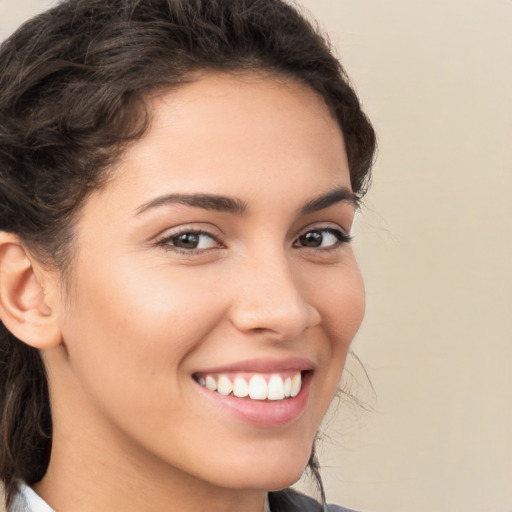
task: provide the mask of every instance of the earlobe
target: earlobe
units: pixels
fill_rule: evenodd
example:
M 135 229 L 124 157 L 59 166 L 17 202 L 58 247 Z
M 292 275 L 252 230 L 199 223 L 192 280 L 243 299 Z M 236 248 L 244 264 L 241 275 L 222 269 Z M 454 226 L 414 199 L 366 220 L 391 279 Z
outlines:
M 47 349 L 57 346 L 61 340 L 60 330 L 54 308 L 47 301 L 48 296 L 41 280 L 42 270 L 36 267 L 36 262 L 30 255 L 17 236 L 9 233 L 0 232 L 0 318 L 7 329 L 19 339 L 29 345 L 39 349 Z

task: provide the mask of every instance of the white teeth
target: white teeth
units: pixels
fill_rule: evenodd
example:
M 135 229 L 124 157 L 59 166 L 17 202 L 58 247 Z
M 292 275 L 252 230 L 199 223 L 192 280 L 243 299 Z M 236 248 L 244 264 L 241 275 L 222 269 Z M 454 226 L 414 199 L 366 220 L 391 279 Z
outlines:
M 284 381 L 284 393 L 285 397 L 290 397 L 291 395 L 291 385 L 292 381 L 290 377 L 287 377 Z
M 297 371 L 293 376 L 284 378 L 277 374 L 273 374 L 269 378 L 263 374 L 254 374 L 248 383 L 245 378 L 238 376 L 232 381 L 227 375 L 221 374 L 217 376 L 208 375 L 199 377 L 197 381 L 200 385 L 212 391 L 216 391 L 220 394 L 226 396 L 233 394 L 235 397 L 242 398 L 248 397 L 254 400 L 271 400 L 276 401 L 297 396 L 300 392 L 302 383 L 301 372 Z
M 226 396 L 230 394 L 233 390 L 233 385 L 229 379 L 226 376 L 222 375 L 219 377 L 217 391 L 221 394 Z
M 247 397 L 249 394 L 249 386 L 246 380 L 242 378 L 238 377 L 234 380 L 233 387 L 233 392 L 234 396 L 241 398 Z
M 290 396 L 293 397 L 297 396 L 300 391 L 301 387 L 301 376 L 300 372 L 296 374 L 292 377 L 291 384 L 291 389 Z
M 251 399 L 262 400 L 267 399 L 267 384 L 263 376 L 259 375 L 254 375 L 251 379 L 249 385 L 249 395 Z
M 210 390 L 215 391 L 217 390 L 217 384 L 216 380 L 212 377 L 207 375 L 205 383 L 206 388 Z
M 284 389 L 284 385 L 283 381 L 281 377 L 277 375 L 273 375 L 270 379 L 268 383 L 268 394 L 267 396 L 269 400 L 282 400 L 285 396 Z

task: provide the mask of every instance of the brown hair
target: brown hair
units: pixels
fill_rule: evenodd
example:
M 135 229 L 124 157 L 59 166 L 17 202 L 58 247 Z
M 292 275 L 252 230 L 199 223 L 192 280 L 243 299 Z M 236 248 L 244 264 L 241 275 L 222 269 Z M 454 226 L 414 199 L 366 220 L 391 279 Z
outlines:
M 344 135 L 353 190 L 362 197 L 367 188 L 376 145 L 374 132 L 341 65 L 318 30 L 298 12 L 297 8 L 281 0 L 67 0 L 25 24 L 0 46 L 0 230 L 17 234 L 42 261 L 64 271 L 70 264 L 72 254 L 73 220 L 88 194 L 105 183 L 110 169 L 128 143 L 142 138 L 151 120 L 143 100 L 156 89 L 171 89 L 193 79 L 196 71 L 209 70 L 227 72 L 258 71 L 290 77 L 310 87 L 322 96 L 336 117 Z M 50 457 L 52 434 L 51 414 L 47 378 L 39 352 L 18 341 L 0 322 L 0 474 L 10 503 L 16 491 L 17 478 L 32 484 L 44 477 Z M 313 452 L 309 466 L 317 478 L 323 496 L 316 460 Z

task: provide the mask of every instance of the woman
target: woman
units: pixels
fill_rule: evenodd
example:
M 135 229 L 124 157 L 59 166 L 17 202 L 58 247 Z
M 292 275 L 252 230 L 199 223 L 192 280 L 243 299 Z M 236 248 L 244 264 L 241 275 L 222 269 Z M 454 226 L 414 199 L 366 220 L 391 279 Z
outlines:
M 167 511 L 171 510 L 248 511 L 321 510 L 316 502 L 285 489 L 299 478 L 307 464 L 318 477 L 313 447 L 316 431 L 335 393 L 350 343 L 362 320 L 364 305 L 363 285 L 349 243 L 353 215 L 368 183 L 376 136 L 342 70 L 325 41 L 293 7 L 279 0 L 68 0 L 24 25 L 1 47 L 0 58 L 0 179 L 1 457 L 1 474 L 10 510 Z

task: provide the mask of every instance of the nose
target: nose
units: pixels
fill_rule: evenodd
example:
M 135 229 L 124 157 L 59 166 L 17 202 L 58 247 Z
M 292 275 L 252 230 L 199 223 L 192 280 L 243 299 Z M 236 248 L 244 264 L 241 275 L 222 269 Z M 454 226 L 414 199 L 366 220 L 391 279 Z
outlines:
M 238 330 L 248 333 L 265 333 L 277 341 L 284 341 L 298 337 L 306 330 L 320 323 L 321 317 L 319 312 L 313 304 L 309 303 L 302 288 L 299 283 L 300 277 L 291 267 L 285 256 L 275 257 L 266 254 L 247 262 L 243 267 L 238 269 L 236 280 L 237 293 L 231 309 L 231 321 Z

